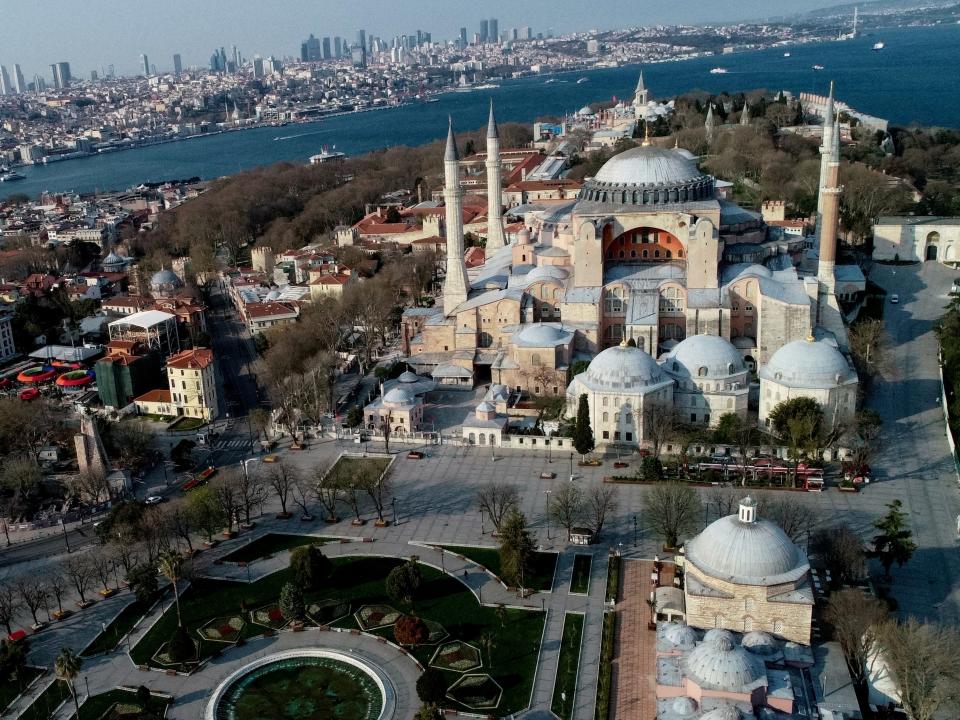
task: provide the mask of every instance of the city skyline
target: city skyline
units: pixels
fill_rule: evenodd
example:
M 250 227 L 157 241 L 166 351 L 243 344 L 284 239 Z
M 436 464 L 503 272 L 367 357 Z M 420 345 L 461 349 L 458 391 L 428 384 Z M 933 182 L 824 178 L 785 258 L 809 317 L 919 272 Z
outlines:
M 213 48 L 236 45 L 248 60 L 254 56 L 297 57 L 302 39 L 311 32 L 319 37 L 341 36 L 352 40 L 361 27 L 371 34 L 387 38 L 421 29 L 431 33 L 434 41 L 454 40 L 465 26 L 470 38 L 481 30 L 481 21 L 496 17 L 501 32 L 512 27 L 531 26 L 538 32 L 560 34 L 594 28 L 607 29 L 637 25 L 731 21 L 807 10 L 835 4 L 830 0 L 720 2 L 705 11 L 692 3 L 665 7 L 622 8 L 601 19 L 588 7 L 565 0 L 559 12 L 556 3 L 533 0 L 521 9 L 503 0 L 490 0 L 481 10 L 473 3 L 418 0 L 399 24 L 370 18 L 390 18 L 394 9 L 384 0 L 368 0 L 359 10 L 356 6 L 288 0 L 284 4 L 284 12 L 250 0 L 239 0 L 229 4 L 217 1 L 198 6 L 185 0 L 174 0 L 162 6 L 130 6 L 114 0 L 93 0 L 85 5 L 86 13 L 80 15 L 70 0 L 52 0 L 42 6 L 15 5 L 5 9 L 5 28 L 42 28 L 44 43 L 32 32 L 7 33 L 0 29 L 1 63 L 10 67 L 19 63 L 27 77 L 46 76 L 52 63 L 69 61 L 78 77 L 87 77 L 91 69 L 103 73 L 112 65 L 120 75 L 135 75 L 142 71 L 141 54 L 152 57 L 159 72 L 173 71 L 173 54 L 182 55 L 184 67 L 207 66 Z

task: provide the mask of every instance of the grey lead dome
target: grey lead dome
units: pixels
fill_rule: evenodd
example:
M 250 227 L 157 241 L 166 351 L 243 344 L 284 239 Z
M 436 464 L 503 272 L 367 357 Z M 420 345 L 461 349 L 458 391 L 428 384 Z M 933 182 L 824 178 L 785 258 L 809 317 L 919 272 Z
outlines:
M 822 341 L 796 340 L 785 345 L 775 352 L 766 365 L 762 367 L 759 374 L 761 378 L 789 387 L 817 389 L 829 389 L 856 379 L 856 375 L 843 356 L 834 346 Z
M 635 347 L 623 346 L 614 346 L 603 351 L 592 360 L 586 372 L 576 378 L 590 389 L 628 392 L 632 389 L 643 388 L 665 381 L 664 373 L 654 359 L 644 351 Z
M 596 182 L 638 185 L 665 185 L 680 184 L 700 179 L 704 176 L 696 166 L 694 162 L 676 150 L 651 147 L 647 146 L 634 148 L 614 156 L 603 165 L 595 177 Z

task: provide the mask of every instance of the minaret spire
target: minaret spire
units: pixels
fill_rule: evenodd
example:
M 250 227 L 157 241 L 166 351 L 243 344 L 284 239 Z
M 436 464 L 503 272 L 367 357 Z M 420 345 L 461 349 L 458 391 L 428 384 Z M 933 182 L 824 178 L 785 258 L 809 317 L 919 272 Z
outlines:
M 491 98 L 488 121 L 486 167 L 487 177 L 487 196 L 488 200 L 487 219 L 488 228 L 487 232 L 486 251 L 488 257 L 505 246 L 506 242 L 502 213 L 502 165 L 500 156 L 499 133 L 494 113 L 493 102 Z
M 446 249 L 446 274 L 443 291 L 443 313 L 448 316 L 467 299 L 469 285 L 464 257 L 464 241 L 462 207 L 462 194 L 459 181 L 459 157 L 451 119 L 450 117 L 444 161 L 445 184 L 444 188 Z
M 712 102 L 708 104 L 708 109 L 705 122 L 705 127 L 708 143 L 712 143 L 714 134 L 715 123 L 712 106 Z
M 822 142 L 819 150 L 821 157 L 820 177 L 818 197 L 817 218 L 815 233 L 819 238 L 823 230 L 822 226 L 823 204 L 824 191 L 827 186 L 828 165 L 834 142 L 835 115 L 834 100 L 834 84 L 831 80 L 829 93 L 824 114 L 822 137 Z
M 740 120 L 740 125 L 745 126 L 750 126 L 750 115 L 749 106 L 745 100 L 745 102 L 741 113 Z
M 642 69 L 641 69 L 635 91 L 633 103 L 634 107 L 641 107 L 647 105 L 649 98 L 649 92 L 646 87 Z

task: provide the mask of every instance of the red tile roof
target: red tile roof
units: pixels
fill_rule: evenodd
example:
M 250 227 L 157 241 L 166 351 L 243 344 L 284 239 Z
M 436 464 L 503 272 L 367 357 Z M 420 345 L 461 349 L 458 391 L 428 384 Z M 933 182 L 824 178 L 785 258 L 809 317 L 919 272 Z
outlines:
M 204 369 L 213 363 L 214 357 L 212 350 L 205 348 L 195 348 L 170 356 L 167 360 L 167 367 L 178 369 Z
M 147 392 L 140 396 L 135 398 L 135 402 L 144 402 L 167 403 L 171 403 L 171 394 L 169 389 L 155 389 Z

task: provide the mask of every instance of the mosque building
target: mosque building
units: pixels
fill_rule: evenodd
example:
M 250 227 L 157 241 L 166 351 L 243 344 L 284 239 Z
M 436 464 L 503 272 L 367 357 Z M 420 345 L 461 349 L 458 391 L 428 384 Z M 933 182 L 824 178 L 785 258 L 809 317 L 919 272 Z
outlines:
M 468 387 L 490 383 L 539 395 L 565 393 L 572 414 L 580 394 L 587 394 L 598 442 L 642 443 L 644 409 L 659 403 L 671 403 L 693 423 L 713 425 L 728 411 L 745 415 L 751 372 L 757 372 L 767 412 L 779 399 L 807 395 L 832 403 L 830 418 L 853 411 L 857 378 L 846 359 L 846 333 L 834 290 L 839 194 L 839 136 L 831 116 L 824 140 L 816 275 L 798 270 L 806 240 L 767 225 L 760 216 L 720 197 L 715 179 L 698 168 L 696 157 L 682 148 L 655 147 L 647 136 L 642 145 L 613 156 L 584 185 L 575 200 L 525 205 L 510 211 L 524 223 L 511 244 L 505 235 L 499 186 L 498 129 L 491 104 L 487 133 L 488 213 L 490 228 L 485 263 L 469 270 L 465 264 L 458 151 L 451 121 L 445 155 L 446 266 L 442 301 L 437 308 L 408 310 L 403 319 L 403 337 L 410 366 L 440 383 Z M 638 110 L 649 104 L 649 94 L 641 77 L 634 102 Z M 591 360 L 588 371 L 570 378 L 570 368 L 576 360 Z M 782 349 L 802 346 L 808 351 L 780 355 Z

